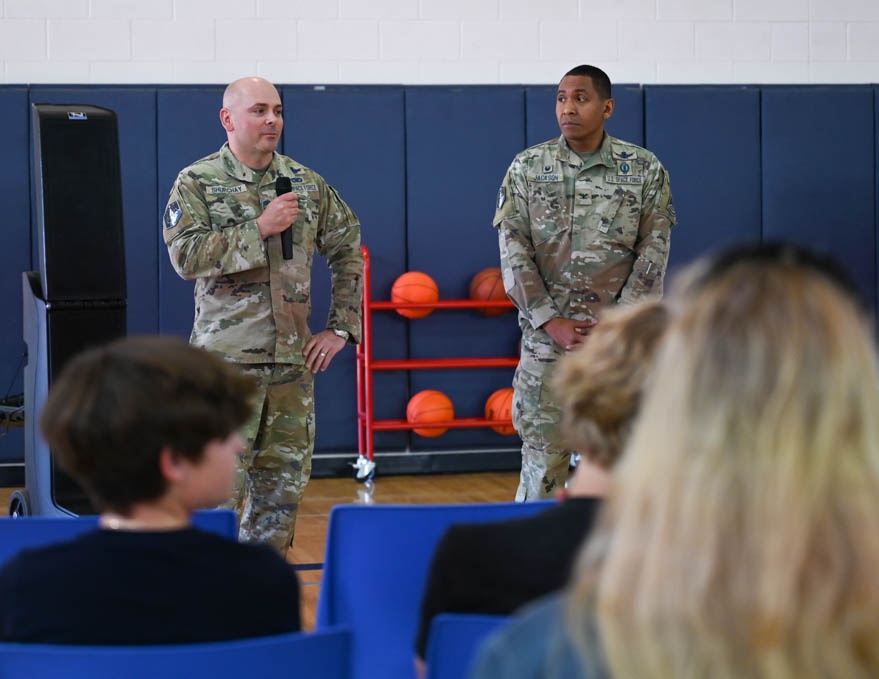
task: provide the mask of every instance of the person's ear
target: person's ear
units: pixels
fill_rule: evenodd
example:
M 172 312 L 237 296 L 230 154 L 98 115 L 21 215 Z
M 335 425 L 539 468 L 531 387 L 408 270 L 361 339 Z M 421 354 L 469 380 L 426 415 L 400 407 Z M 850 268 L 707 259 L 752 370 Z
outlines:
M 231 112 L 226 108 L 221 108 L 219 115 L 223 128 L 228 132 L 234 131 L 234 124 L 232 119 Z
M 605 100 L 604 105 L 603 117 L 605 121 L 610 118 L 613 114 L 615 106 L 615 102 L 612 98 L 608 98 L 610 99 Z
M 173 450 L 166 446 L 160 451 L 159 460 L 159 470 L 165 480 L 169 483 L 177 483 L 185 476 L 184 462 L 184 458 L 175 454 Z

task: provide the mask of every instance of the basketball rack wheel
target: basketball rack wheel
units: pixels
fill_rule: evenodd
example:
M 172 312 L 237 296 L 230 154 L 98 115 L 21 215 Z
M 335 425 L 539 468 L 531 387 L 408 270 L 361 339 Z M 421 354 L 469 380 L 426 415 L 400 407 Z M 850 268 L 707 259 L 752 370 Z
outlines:
M 30 516 L 31 510 L 27 492 L 28 491 L 15 491 L 10 498 L 9 509 L 9 518 L 22 518 Z
M 375 474 L 376 465 L 374 461 L 369 460 L 366 456 L 361 454 L 354 463 L 351 463 L 354 471 L 355 480 L 360 483 L 366 483 L 370 481 L 374 478 Z

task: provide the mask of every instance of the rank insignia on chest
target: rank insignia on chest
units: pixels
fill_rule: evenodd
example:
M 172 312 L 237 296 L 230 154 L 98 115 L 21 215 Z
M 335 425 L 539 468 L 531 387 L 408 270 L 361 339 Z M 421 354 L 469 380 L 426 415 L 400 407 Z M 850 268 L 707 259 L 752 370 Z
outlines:
M 592 197 L 589 192 L 581 191 L 577 191 L 575 195 L 577 204 L 584 205 L 588 205 L 592 204 Z

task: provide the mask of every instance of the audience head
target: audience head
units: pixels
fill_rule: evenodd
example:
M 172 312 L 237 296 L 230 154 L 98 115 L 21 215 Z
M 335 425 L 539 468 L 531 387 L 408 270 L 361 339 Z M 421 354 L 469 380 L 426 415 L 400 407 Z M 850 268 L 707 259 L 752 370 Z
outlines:
M 166 492 L 168 481 L 160 466 L 161 455 L 199 465 L 211 445 L 230 439 L 251 414 L 250 398 L 255 393 L 255 383 L 222 360 L 175 337 L 128 337 L 80 354 L 70 360 L 51 389 L 41 416 L 41 431 L 60 465 L 79 481 L 99 510 L 126 513 L 135 504 L 157 500 Z M 228 498 L 229 486 L 224 497 L 213 500 L 216 505 Z
M 653 357 L 667 324 L 668 313 L 663 303 L 653 300 L 634 305 L 607 309 L 591 332 L 589 339 L 575 351 L 564 356 L 560 362 L 554 380 L 555 395 L 562 411 L 561 432 L 568 446 L 579 451 L 590 461 L 606 469 L 613 467 L 627 438 L 639 404 L 643 387 L 651 366 Z
M 617 469 L 608 510 L 582 561 L 575 599 L 594 598 L 606 654 L 615 678 L 684 676 L 743 677 L 875 676 L 879 671 L 879 588 L 874 571 L 879 560 L 879 392 L 876 355 L 869 323 L 845 274 L 827 260 L 796 246 L 767 245 L 737 249 L 693 268 L 679 289 L 671 321 L 625 455 Z

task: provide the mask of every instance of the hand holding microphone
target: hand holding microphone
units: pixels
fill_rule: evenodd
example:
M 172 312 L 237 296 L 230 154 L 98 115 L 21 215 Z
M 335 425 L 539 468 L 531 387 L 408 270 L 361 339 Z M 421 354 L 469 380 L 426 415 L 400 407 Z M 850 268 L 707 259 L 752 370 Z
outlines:
M 299 212 L 298 196 L 292 192 L 292 185 L 289 177 L 278 177 L 275 186 L 278 197 L 271 201 L 256 221 L 262 238 L 265 239 L 272 235 L 281 234 L 282 246 L 282 252 L 284 259 L 292 259 L 292 236 L 291 225 L 296 222 Z

